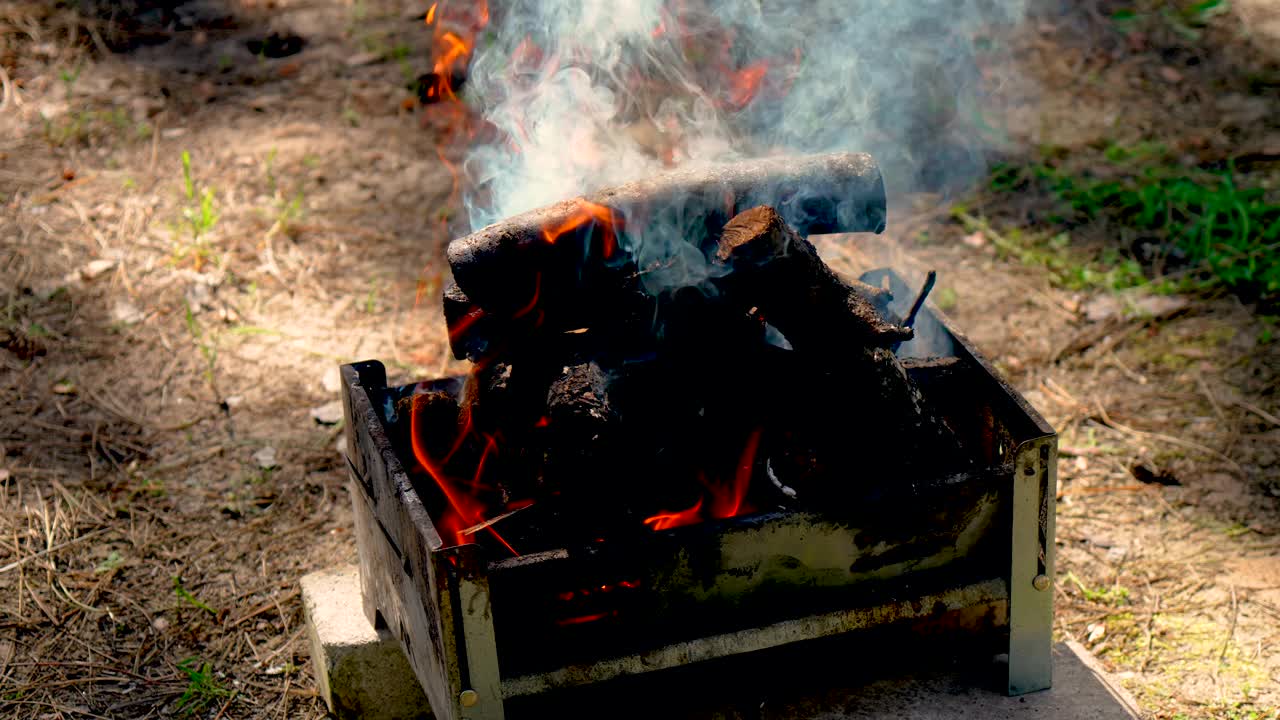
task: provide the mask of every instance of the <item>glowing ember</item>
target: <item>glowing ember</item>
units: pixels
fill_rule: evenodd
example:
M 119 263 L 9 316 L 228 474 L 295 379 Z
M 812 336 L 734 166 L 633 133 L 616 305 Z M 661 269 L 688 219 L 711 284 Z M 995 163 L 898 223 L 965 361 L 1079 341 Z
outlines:
M 564 626 L 581 624 L 593 622 L 609 617 L 617 615 L 617 611 L 610 611 L 562 619 L 555 621 L 559 625 Z

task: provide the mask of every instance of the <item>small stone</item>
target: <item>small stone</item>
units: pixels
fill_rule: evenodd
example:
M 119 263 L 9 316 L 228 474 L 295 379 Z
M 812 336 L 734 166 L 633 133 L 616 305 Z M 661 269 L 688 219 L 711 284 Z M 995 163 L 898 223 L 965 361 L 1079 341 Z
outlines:
M 1174 68 L 1169 66 L 1162 66 L 1159 71 L 1161 76 L 1167 81 L 1171 83 L 1178 83 L 1182 81 L 1183 77 L 1181 73 Z
M 1092 644 L 1100 641 L 1105 637 L 1106 631 L 1105 625 L 1101 623 L 1091 623 L 1086 627 L 1087 635 L 1087 642 Z
M 1175 296 L 1150 295 L 1142 297 L 1132 302 L 1131 306 L 1132 316 L 1139 317 L 1164 318 L 1186 309 L 1190 304 L 1186 298 Z
M 253 460 L 257 463 L 258 467 L 265 470 L 277 467 L 277 450 L 271 446 L 265 446 L 253 454 Z
M 80 269 L 79 273 L 81 278 L 87 281 L 95 279 L 116 266 L 117 262 L 113 259 L 99 259 L 90 262 Z
M 321 384 L 325 392 L 332 394 L 337 393 L 341 390 L 341 378 L 339 366 L 331 365 L 326 370 L 322 376 L 321 380 Z
M 53 385 L 52 389 L 55 394 L 66 395 L 76 394 L 76 388 L 75 384 L 69 381 L 62 381 Z
M 984 247 L 987 243 L 987 239 L 982 231 L 977 231 L 964 237 L 962 241 L 964 244 L 975 249 Z
M 135 324 L 142 321 L 145 316 L 140 309 L 128 301 L 124 300 L 120 300 L 115 303 L 112 312 L 112 317 L 114 321 L 127 325 Z
M 1091 299 L 1082 306 L 1086 319 L 1090 322 L 1096 323 L 1103 322 L 1119 315 L 1123 309 L 1122 303 L 1116 296 L 1109 294 L 1104 294 Z
M 349 67 L 359 67 L 369 65 L 380 61 L 384 56 L 374 52 L 360 52 L 346 58 L 344 62 Z
M 334 425 L 342 420 L 344 411 L 343 404 L 340 400 L 336 400 L 311 409 L 310 414 L 313 419 L 318 423 L 324 425 Z
M 154 629 L 160 632 L 164 632 L 168 629 L 170 624 L 164 617 L 157 617 L 151 622 Z
M 210 285 L 205 282 L 196 282 L 191 285 L 185 294 L 185 299 L 189 309 L 192 314 L 198 314 L 213 306 L 213 291 Z

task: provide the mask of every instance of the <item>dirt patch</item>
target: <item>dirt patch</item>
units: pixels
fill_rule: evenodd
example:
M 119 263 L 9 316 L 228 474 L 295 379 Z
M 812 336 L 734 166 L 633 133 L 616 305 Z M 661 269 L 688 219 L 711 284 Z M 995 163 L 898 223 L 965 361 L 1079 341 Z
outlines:
M 372 3 L 276 2 L 271 10 L 246 2 L 202 3 L 184 19 L 140 7 L 123 27 L 112 15 L 19 1 L 3 10 L 4 107 L 0 112 L 0 385 L 8 401 L 0 409 L 0 712 L 11 717 L 187 713 L 208 717 L 321 717 L 303 635 L 296 580 L 307 571 L 355 559 L 337 425 L 319 423 L 311 412 L 336 400 L 339 362 L 380 358 L 397 384 L 453 372 L 436 299 L 446 273 L 441 254 L 459 206 L 452 168 L 462 155 L 455 105 L 417 106 L 411 84 L 428 63 L 419 10 Z M 917 283 L 928 268 L 942 271 L 934 299 L 1061 432 L 1057 634 L 1082 641 L 1127 682 L 1152 717 L 1270 717 L 1280 701 L 1278 538 L 1280 352 L 1253 307 L 1223 293 L 1161 306 L 1146 293 L 1064 288 L 1044 268 L 1001 252 L 991 235 L 1012 226 L 1034 231 L 1044 220 L 1042 198 L 994 199 L 980 192 L 975 208 L 991 223 L 984 235 L 934 211 L 936 197 L 899 204 L 886 237 L 818 242 L 822 252 L 851 267 L 889 264 Z M 1267 58 L 1244 62 L 1269 26 L 1263 3 L 1249 3 L 1199 32 L 1224 39 L 1220 55 L 1191 52 L 1162 31 L 1137 39 L 1113 29 L 1115 7 L 1043 13 L 1019 55 L 1026 101 L 1013 109 L 1014 148 L 1043 141 L 1080 151 L 1119 136 L 1172 138 L 1198 165 L 1248 150 L 1263 174 L 1277 111 Z M 249 46 L 272 35 L 304 37 L 300 51 L 274 58 Z M 1258 30 L 1240 43 L 1240 24 Z

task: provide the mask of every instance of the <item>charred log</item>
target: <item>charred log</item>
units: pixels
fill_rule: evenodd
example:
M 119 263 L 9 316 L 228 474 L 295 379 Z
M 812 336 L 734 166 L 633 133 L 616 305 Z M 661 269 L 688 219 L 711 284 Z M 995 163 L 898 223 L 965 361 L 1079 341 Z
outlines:
M 887 319 L 881 309 L 887 307 L 886 291 L 861 283 L 844 281 L 823 262 L 814 246 L 788 226 L 783 217 L 770 207 L 762 206 L 741 212 L 725 226 L 716 253 L 717 260 L 728 265 L 732 271 L 722 282 L 728 292 L 738 297 L 741 304 L 755 304 L 769 322 L 780 330 L 797 350 L 825 352 L 835 344 L 846 348 L 888 346 L 912 338 L 911 330 Z
M 959 445 L 952 431 L 926 401 L 895 355 L 884 347 L 911 338 L 910 330 L 886 319 L 876 307 L 883 297 L 877 289 L 845 283 L 821 260 L 812 244 L 795 233 L 773 209 L 761 206 L 741 213 L 726 226 L 716 257 L 733 269 L 722 281 L 727 294 L 740 304 L 756 306 L 767 321 L 781 331 L 810 369 L 793 373 L 806 379 L 801 403 L 781 414 L 794 420 L 780 427 L 779 464 L 791 466 L 789 488 L 807 484 L 824 490 L 849 484 L 846 479 L 906 465 L 927 473 L 942 467 L 964 467 Z M 841 423 L 829 423 L 827 417 L 840 417 Z
M 741 210 L 761 204 L 776 204 L 801 233 L 882 231 L 885 219 L 885 189 L 876 163 L 866 154 L 844 153 L 797 158 L 781 157 L 674 171 L 517 215 L 451 242 L 447 256 L 457 284 L 480 307 L 499 316 L 514 317 L 540 308 L 554 314 L 591 309 L 580 300 L 594 288 L 616 285 L 618 268 L 629 264 L 620 240 L 657 228 L 680 228 L 695 246 L 714 241 L 727 221 Z

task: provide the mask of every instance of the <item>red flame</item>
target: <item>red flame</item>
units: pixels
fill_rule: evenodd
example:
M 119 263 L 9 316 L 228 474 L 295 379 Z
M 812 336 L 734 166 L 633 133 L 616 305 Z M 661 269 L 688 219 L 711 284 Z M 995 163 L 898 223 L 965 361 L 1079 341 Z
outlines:
M 455 341 L 467 331 L 469 327 L 480 320 L 485 314 L 483 310 L 478 306 L 472 306 L 467 312 L 449 332 L 449 337 L 451 341 Z
M 734 517 L 746 511 L 744 503 L 750 484 L 756 455 L 758 450 L 761 433 L 761 429 L 756 429 L 749 436 L 745 447 L 733 474 L 732 482 L 728 486 L 708 487 L 712 494 L 710 512 L 712 517 L 720 519 Z
M 430 7 L 426 15 L 425 22 L 428 26 L 429 25 L 433 24 L 438 3 L 433 3 Z
M 556 621 L 557 625 L 564 626 L 581 624 L 593 622 L 609 617 L 618 615 L 616 610 L 560 619 Z
M 697 523 L 702 521 L 700 513 L 703 502 L 701 498 L 691 508 L 677 512 L 663 512 L 645 519 L 643 523 L 649 526 L 655 532 Z
M 531 298 L 528 304 L 516 311 L 512 316 L 514 318 L 520 318 L 535 310 L 540 298 L 542 279 L 542 274 L 539 272 L 535 274 L 535 284 Z
M 559 226 L 543 228 L 543 235 L 547 242 L 553 244 L 561 236 L 590 222 L 598 222 L 603 229 L 603 254 L 606 259 L 612 257 L 617 248 L 616 226 L 621 224 L 620 219 L 615 215 L 613 210 L 605 206 L 590 202 L 582 198 L 576 198 L 577 210 Z
M 438 463 L 431 457 L 423 441 L 423 430 L 420 425 L 420 404 L 415 402 L 410 413 L 410 430 L 412 449 L 419 464 L 434 480 L 447 500 L 447 506 L 436 523 L 444 536 L 452 536 L 455 544 L 459 545 L 471 542 L 464 530 L 484 522 L 486 509 L 484 503 L 473 494 L 478 487 L 485 461 L 497 446 L 492 438 L 488 438 L 475 475 L 468 487 L 460 486 L 456 481 L 445 474 L 442 463 Z M 514 555 L 520 555 L 498 532 L 493 526 L 484 528 Z M 460 447 L 470 427 L 469 417 L 465 427 L 445 461 Z
M 705 515 L 715 519 L 726 519 L 754 511 L 746 502 L 762 431 L 757 428 L 749 434 L 744 448 L 734 468 L 732 476 L 728 482 L 710 482 L 700 472 L 698 477 L 710 498 Z M 654 532 L 698 523 L 705 519 L 703 509 L 704 499 L 700 498 L 691 508 L 677 512 L 662 512 L 645 519 L 643 523 Z

